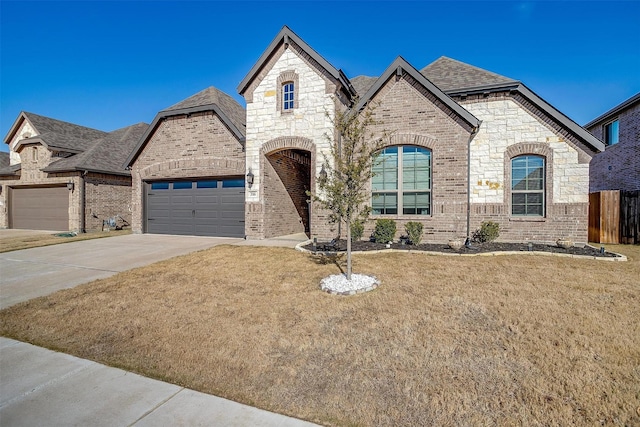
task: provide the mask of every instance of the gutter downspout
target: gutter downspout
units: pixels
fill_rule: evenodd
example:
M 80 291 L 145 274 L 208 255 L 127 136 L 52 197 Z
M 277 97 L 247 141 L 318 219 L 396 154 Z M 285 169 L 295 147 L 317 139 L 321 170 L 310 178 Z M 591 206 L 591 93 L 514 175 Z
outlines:
M 80 204 L 80 213 L 81 217 L 80 226 L 80 233 L 86 233 L 86 220 L 85 215 L 86 209 L 85 204 L 86 206 L 86 188 L 85 177 L 89 172 L 86 170 L 81 174 L 80 179 L 81 192 L 80 199 L 81 197 Z
M 465 246 L 469 247 L 471 242 L 470 237 L 470 220 L 471 190 L 471 179 L 470 175 L 471 169 L 471 142 L 478 133 L 482 122 L 480 120 L 478 126 L 473 128 L 468 140 L 467 165 L 467 201 L 466 224 L 466 237 Z

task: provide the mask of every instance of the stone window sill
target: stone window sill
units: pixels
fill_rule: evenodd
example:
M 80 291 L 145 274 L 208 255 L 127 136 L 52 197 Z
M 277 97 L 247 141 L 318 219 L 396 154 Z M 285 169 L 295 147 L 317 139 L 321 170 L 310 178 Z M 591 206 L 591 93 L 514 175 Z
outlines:
M 547 220 L 546 218 L 542 217 L 513 217 L 509 218 L 509 221 L 516 222 L 546 222 Z

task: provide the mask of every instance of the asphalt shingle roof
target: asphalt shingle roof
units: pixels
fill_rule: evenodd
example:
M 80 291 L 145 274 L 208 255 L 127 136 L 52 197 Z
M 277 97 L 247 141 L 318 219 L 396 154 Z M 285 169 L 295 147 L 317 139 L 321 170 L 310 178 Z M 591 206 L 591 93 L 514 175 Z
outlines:
M 423 75 L 442 90 L 448 92 L 456 90 L 508 83 L 517 83 L 515 80 L 462 62 L 443 56 L 428 65 L 420 71 Z
M 357 76 L 350 80 L 352 85 L 356 91 L 361 98 L 375 83 L 378 79 L 378 77 L 371 77 L 362 75 L 364 76 Z
M 43 170 L 46 172 L 57 172 L 73 170 L 86 170 L 124 175 L 128 175 L 131 173 L 123 169 L 123 162 L 129 155 L 149 126 L 144 123 L 139 123 L 105 134 L 105 136 L 91 142 L 91 147 L 82 153 L 53 162 Z
M 246 133 L 246 110 L 237 101 L 227 94 L 214 87 L 209 87 L 162 111 L 169 112 L 171 111 L 204 106 L 213 104 L 217 105 L 220 109 L 244 136 Z
M 9 166 L 10 164 L 10 154 L 6 152 L 0 152 L 0 168 L 5 168 Z
M 63 150 L 67 149 L 74 152 L 84 151 L 87 147 L 87 144 L 106 135 L 106 132 L 54 119 L 28 112 L 23 112 L 25 116 L 34 127 L 37 132 L 39 137 L 49 147 Z

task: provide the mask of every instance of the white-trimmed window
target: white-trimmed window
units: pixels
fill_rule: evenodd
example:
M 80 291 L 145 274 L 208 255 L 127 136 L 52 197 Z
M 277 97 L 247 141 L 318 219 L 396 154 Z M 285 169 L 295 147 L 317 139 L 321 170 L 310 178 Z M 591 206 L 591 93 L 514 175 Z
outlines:
M 619 120 L 614 120 L 604 126 L 604 137 L 605 141 L 604 141 L 607 146 L 613 145 L 619 142 Z
M 294 82 L 285 82 L 282 86 L 282 111 L 291 111 L 294 109 L 295 91 L 295 87 Z
M 545 214 L 545 158 L 540 156 L 532 155 L 525 155 L 516 157 L 511 160 L 511 212 L 513 216 L 534 216 L 543 217 Z
M 379 155 L 373 167 L 372 190 L 372 214 L 377 215 L 427 215 L 431 215 L 431 150 L 416 146 L 392 146 L 384 149 Z

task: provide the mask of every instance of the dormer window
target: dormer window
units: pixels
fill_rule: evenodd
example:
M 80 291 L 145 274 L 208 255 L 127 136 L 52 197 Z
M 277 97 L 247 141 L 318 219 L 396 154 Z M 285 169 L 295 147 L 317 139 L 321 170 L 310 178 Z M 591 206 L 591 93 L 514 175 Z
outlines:
M 283 101 L 282 110 L 285 111 L 292 111 L 294 108 L 294 104 L 295 86 L 293 82 L 286 82 L 282 87 L 282 97 Z

